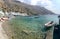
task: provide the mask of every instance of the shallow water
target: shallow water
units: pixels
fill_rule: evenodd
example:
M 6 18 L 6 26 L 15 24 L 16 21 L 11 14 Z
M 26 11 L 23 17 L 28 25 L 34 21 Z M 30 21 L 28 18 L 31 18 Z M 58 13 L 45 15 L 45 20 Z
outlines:
M 45 34 L 44 29 L 44 24 L 50 21 L 55 21 L 53 22 L 58 23 L 58 19 L 57 15 L 43 15 L 39 16 L 24 16 L 26 17 L 20 16 L 15 16 L 17 17 L 9 22 L 11 26 L 12 29 L 16 35 L 15 38 L 22 39 L 44 39 L 45 36 L 43 35 Z M 52 30 L 51 31 L 52 33 Z M 31 31 L 31 32 L 30 33 L 30 31 Z

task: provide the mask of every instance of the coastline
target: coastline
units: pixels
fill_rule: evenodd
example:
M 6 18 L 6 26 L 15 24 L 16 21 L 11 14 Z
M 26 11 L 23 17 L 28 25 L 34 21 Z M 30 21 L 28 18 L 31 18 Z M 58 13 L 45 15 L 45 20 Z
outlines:
M 5 31 L 4 30 L 2 26 L 3 22 L 0 22 L 0 39 L 8 39 L 8 36 L 7 36 Z

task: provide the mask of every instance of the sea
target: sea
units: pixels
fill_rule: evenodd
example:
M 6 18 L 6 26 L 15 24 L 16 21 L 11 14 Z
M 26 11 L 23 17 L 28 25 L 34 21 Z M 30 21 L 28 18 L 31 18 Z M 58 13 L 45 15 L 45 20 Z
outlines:
M 15 16 L 15 18 L 11 20 L 10 20 L 10 24 L 11 24 L 12 29 L 14 29 L 14 31 L 16 31 L 13 33 L 18 34 L 17 36 L 17 38 L 19 38 L 20 39 L 20 37 L 22 37 L 22 39 L 25 38 L 25 39 L 36 39 L 37 38 L 38 39 L 39 38 L 39 39 L 44 39 L 45 38 L 45 35 L 46 34 L 45 31 L 44 31 L 45 29 L 44 29 L 46 23 L 48 23 L 49 21 L 53 21 L 54 23 L 59 24 L 59 19 L 58 19 L 58 15 L 40 15 L 40 16 Z M 19 35 L 19 33 L 22 34 L 21 36 Z M 51 32 L 53 31 L 53 29 L 51 29 Z M 28 38 L 27 35 L 28 35 Z M 20 32 L 18 33 L 18 32 Z M 23 32 L 21 33 L 21 32 Z M 30 32 L 32 32 L 30 33 Z M 15 32 L 16 32 L 16 33 Z M 22 33 L 23 33 L 23 34 Z M 25 33 L 25 34 L 24 34 Z M 20 37 L 19 36 L 20 36 Z M 24 37 L 23 37 L 24 36 Z M 30 36 L 31 36 L 31 37 Z

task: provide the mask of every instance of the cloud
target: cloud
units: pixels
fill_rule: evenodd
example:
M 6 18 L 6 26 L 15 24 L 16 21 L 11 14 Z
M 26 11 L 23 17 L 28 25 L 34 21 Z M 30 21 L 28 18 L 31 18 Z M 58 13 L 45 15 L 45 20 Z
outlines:
M 53 5 L 52 1 L 48 0 L 31 0 L 31 4 L 34 5 L 36 5 L 38 1 L 39 3 L 40 1 L 41 5 L 46 5 L 50 7 L 50 6 L 54 6 Z
M 52 12 L 55 12 L 55 13 L 60 13 L 59 9 L 60 10 L 60 5 L 59 4 L 60 4 L 60 0 L 30 0 L 31 3 L 31 5 L 36 5 L 39 2 L 39 4 L 38 5 L 41 5 L 47 9 L 51 10 Z M 19 0 L 19 1 L 24 2 L 25 0 Z M 27 0 L 26 0 L 27 1 Z M 30 3 L 29 4 L 30 4 Z
M 38 1 L 39 2 L 40 2 L 41 5 L 46 8 L 52 10 L 52 9 L 54 6 L 53 2 L 50 0 L 31 0 L 31 4 L 34 5 L 36 5 Z
M 31 5 L 36 5 L 36 3 L 40 0 L 31 0 Z
M 54 1 L 50 0 L 32 0 L 31 3 L 32 5 L 36 5 L 38 1 L 40 4 L 41 5 L 47 9 L 57 14 L 59 14 L 60 11 L 57 9 L 56 4 L 54 4 Z M 56 2 L 59 4 L 60 2 Z M 38 3 L 38 5 L 39 5 L 39 4 Z
M 31 4 L 34 5 L 36 5 L 38 1 L 39 2 L 40 2 L 41 5 L 49 9 L 52 9 L 50 8 L 54 7 L 54 5 L 52 1 L 48 0 L 31 0 Z
M 53 6 L 53 5 L 52 1 L 48 0 L 42 0 L 41 2 L 42 4 L 46 4 L 48 6 Z

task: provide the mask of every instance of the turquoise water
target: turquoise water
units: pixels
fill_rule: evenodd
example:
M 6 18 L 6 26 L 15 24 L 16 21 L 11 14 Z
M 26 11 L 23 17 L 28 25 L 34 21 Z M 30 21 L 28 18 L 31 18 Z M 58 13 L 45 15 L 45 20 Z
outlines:
M 42 39 L 44 38 L 44 32 L 42 31 L 44 27 L 44 24 L 50 21 L 54 21 L 55 23 L 58 23 L 58 16 L 57 15 L 25 16 L 25 17 L 24 16 L 16 16 L 16 18 L 10 21 L 10 25 L 11 25 L 12 29 L 14 31 L 15 34 L 18 34 L 16 35 L 17 38 L 21 39 L 20 37 L 22 37 L 22 39 L 23 39 L 23 35 L 24 35 L 24 37 L 25 39 L 36 39 L 35 37 L 37 37 L 37 39 L 39 38 L 39 39 L 41 39 L 41 36 L 42 36 Z M 28 37 L 26 35 L 21 33 L 24 30 L 33 32 L 34 34 L 28 32 L 29 34 Z M 35 32 L 33 32 L 34 30 Z M 20 36 L 22 34 L 22 36 Z M 20 32 L 18 33 L 18 32 Z M 32 38 L 32 37 L 34 37 Z M 14 30 L 13 29 L 14 29 Z M 20 34 L 19 33 L 20 33 Z M 40 38 L 39 37 L 40 37 Z

